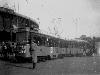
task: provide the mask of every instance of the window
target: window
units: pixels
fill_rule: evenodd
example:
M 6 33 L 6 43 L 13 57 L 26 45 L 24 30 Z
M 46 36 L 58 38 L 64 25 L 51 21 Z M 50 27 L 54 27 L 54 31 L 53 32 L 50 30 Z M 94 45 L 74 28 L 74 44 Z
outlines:
M 3 19 L 1 15 L 0 16 L 0 31 L 4 30 L 3 29 Z
M 26 32 L 18 32 L 17 31 L 16 36 L 17 41 L 26 41 L 27 39 Z

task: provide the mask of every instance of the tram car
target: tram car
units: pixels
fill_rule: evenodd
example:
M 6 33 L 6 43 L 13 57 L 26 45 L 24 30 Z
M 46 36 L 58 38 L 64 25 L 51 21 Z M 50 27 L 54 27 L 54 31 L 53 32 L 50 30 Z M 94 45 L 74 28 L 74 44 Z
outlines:
M 30 18 L 19 14 L 10 9 L 10 10 L 6 8 L 0 8 L 0 34 L 3 36 L 0 36 L 0 40 L 2 43 L 2 39 L 4 41 L 8 41 L 13 42 L 16 44 L 11 43 L 11 46 L 13 54 L 15 54 L 15 58 L 18 59 L 22 60 L 24 58 L 31 58 L 31 54 L 30 50 L 31 50 L 30 44 L 31 46 L 30 39 L 31 41 L 36 43 L 38 48 L 37 48 L 36 52 L 37 50 L 37 56 L 39 60 L 53 59 L 58 58 L 62 58 L 66 56 L 83 56 L 92 55 L 93 51 L 92 49 L 93 49 L 91 45 L 87 42 L 86 41 L 70 40 L 66 40 L 58 38 L 55 38 L 55 37 L 40 33 L 39 33 L 38 29 L 39 31 L 39 26 L 35 21 Z M 5 36 L 3 35 L 4 33 L 5 35 Z M 1 45 L 0 47 L 2 47 Z
M 16 56 L 17 60 L 19 57 L 26 58 L 31 58 L 31 52 L 30 51 L 31 47 L 30 49 L 31 45 L 30 47 L 31 43 L 30 42 L 29 43 L 30 39 L 32 39 L 30 40 L 37 44 L 38 48 L 37 47 L 36 53 L 39 61 L 40 60 L 44 60 L 57 58 L 58 56 L 57 50 L 60 50 L 60 47 L 59 49 L 56 45 L 55 47 L 56 43 L 56 41 L 54 44 L 54 42 L 56 39 L 52 37 L 48 36 L 47 35 L 36 32 L 31 32 L 31 33 L 27 31 L 19 31 L 21 32 L 17 32 L 16 35 L 17 39 L 16 52 Z M 31 34 L 31 38 L 30 37 Z
M 17 37 L 16 38 L 16 33 L 18 29 L 18 28 L 22 28 L 22 29 L 27 27 L 31 27 L 31 28 L 35 30 L 33 31 L 38 31 L 39 26 L 38 25 L 34 20 L 24 15 L 22 15 L 18 13 L 17 13 L 13 10 L 9 8 L 4 7 L 0 7 L 0 36 L 1 34 L 0 39 L 0 53 L 1 55 L 5 55 L 6 52 L 6 54 L 7 56 L 12 55 L 13 55 L 18 51 L 14 50 L 17 48 L 15 48 L 17 43 L 16 39 Z M 2 42 L 4 42 L 7 47 L 7 51 L 4 53 L 3 51 L 5 51 L 1 48 L 3 48 Z M 9 46 L 11 48 L 10 51 L 8 50 Z
M 82 40 L 66 40 L 57 38 L 44 34 L 37 32 L 33 32 L 35 31 L 30 32 L 25 30 L 21 30 L 18 32 L 16 32 L 17 43 L 16 48 L 16 57 L 17 59 L 21 58 L 19 59 L 26 58 L 24 59 L 29 58 L 31 58 L 30 45 L 31 44 L 30 42 L 29 44 L 30 38 L 32 42 L 36 43 L 38 48 L 37 47 L 36 53 L 39 61 L 40 60 L 44 60 L 51 59 L 62 58 L 68 56 L 91 56 L 93 53 L 93 49 L 90 43 L 86 41 Z
M 66 52 L 67 56 L 91 56 L 92 55 L 94 50 L 92 49 L 94 49 L 92 45 L 88 42 L 83 40 L 72 40 L 71 42 L 70 40 L 66 51 L 68 52 Z

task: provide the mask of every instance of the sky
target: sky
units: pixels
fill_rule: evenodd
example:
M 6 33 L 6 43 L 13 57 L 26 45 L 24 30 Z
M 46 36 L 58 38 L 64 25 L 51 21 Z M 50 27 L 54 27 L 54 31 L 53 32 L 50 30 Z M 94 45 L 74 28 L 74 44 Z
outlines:
M 94 36 L 100 36 L 100 24 L 99 26 L 100 22 L 99 20 L 100 18 L 100 0 L 1 0 L 0 3 L 2 5 L 7 2 L 9 5 L 9 6 L 13 8 L 14 4 L 15 6 L 16 12 L 17 12 L 24 15 L 28 16 L 36 20 L 39 24 L 40 29 L 44 32 L 46 32 L 46 34 L 53 35 L 54 35 L 55 31 L 54 28 L 55 28 L 57 32 L 60 36 L 62 38 L 77 38 L 81 36 L 81 35 Z

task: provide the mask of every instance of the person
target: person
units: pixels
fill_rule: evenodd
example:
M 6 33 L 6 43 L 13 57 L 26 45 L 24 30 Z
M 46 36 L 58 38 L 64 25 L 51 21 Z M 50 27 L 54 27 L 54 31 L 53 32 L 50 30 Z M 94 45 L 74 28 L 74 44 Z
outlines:
M 3 54 L 5 59 L 7 59 L 7 47 L 5 42 L 2 42 L 2 52 Z
M 32 41 L 31 48 L 31 53 L 32 57 L 33 69 L 36 67 L 37 59 L 37 53 L 36 55 L 37 48 L 37 44 L 33 42 Z

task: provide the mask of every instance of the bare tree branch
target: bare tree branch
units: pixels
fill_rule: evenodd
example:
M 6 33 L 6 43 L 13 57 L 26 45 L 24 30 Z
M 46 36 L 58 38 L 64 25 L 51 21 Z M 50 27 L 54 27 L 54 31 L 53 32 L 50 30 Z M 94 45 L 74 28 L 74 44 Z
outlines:
M 25 0 L 27 3 L 28 5 L 28 0 Z

